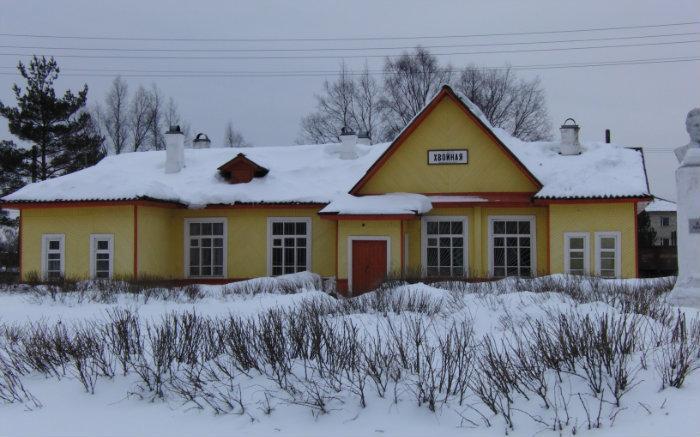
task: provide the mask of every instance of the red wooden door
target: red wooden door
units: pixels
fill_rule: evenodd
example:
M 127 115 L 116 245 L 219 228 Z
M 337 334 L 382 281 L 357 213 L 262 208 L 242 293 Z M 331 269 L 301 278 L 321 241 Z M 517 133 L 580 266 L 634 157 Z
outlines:
M 384 280 L 387 270 L 387 242 L 383 240 L 352 240 L 352 295 L 358 295 L 373 290 Z

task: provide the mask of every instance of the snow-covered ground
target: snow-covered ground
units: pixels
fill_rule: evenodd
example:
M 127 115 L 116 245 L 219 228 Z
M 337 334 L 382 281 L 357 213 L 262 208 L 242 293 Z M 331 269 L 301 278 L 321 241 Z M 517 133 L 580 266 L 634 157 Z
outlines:
M 231 286 L 202 286 L 196 297 L 183 293 L 145 299 L 139 295 L 119 294 L 107 297 L 96 291 L 62 294 L 15 288 L 0 292 L 0 342 L 0 357 L 7 356 L 10 333 L 42 324 L 54 330 L 63 327 L 70 331 L 106 323 L 118 308 L 138 314 L 141 324 L 156 328 L 166 316 L 193 314 L 214 322 L 236 319 L 251 320 L 249 336 L 259 336 L 265 315 L 277 308 L 304 320 L 322 320 L 332 330 L 354 329 L 351 335 L 337 338 L 356 338 L 370 350 L 377 345 L 389 349 L 397 331 L 408 346 L 417 331 L 425 343 L 410 352 L 422 351 L 422 371 L 403 368 L 395 383 L 390 377 L 383 397 L 370 377 L 366 380 L 364 408 L 356 385 L 332 382 L 331 372 L 321 377 L 312 361 L 295 360 L 290 373 L 295 389 L 281 390 L 270 372 L 235 372 L 235 384 L 221 389 L 234 399 L 239 392 L 242 405 L 233 406 L 228 414 L 216 414 L 200 399 L 203 409 L 166 389 L 163 397 L 153 395 L 134 372 L 96 379 L 94 394 L 88 394 L 69 364 L 60 379 L 29 370 L 20 380 L 38 402 L 0 404 L 0 435 L 284 435 L 384 435 L 388 436 L 437 435 L 501 436 L 506 435 L 685 436 L 700 434 L 700 372 L 690 373 L 681 388 L 663 388 L 656 364 L 662 347 L 655 343 L 674 323 L 644 309 L 645 314 L 622 313 L 623 306 L 578 297 L 570 292 L 545 291 L 541 284 L 528 292 L 523 282 L 471 285 L 461 292 L 420 284 L 402 285 L 347 301 L 339 301 L 320 290 L 319 280 L 311 275 L 297 275 L 280 286 L 279 280 L 262 278 L 253 283 Z M 603 402 L 598 401 L 584 377 L 562 370 L 560 380 L 551 369 L 545 371 L 549 409 L 532 391 L 511 391 L 513 429 L 509 429 L 502 414 L 493 414 L 472 389 L 464 390 L 463 397 L 438 390 L 434 412 L 428 400 L 416 393 L 426 389 L 426 365 L 442 366 L 441 346 L 460 343 L 450 333 L 461 336 L 472 355 L 471 378 L 483 372 L 479 358 L 484 356 L 484 343 L 491 339 L 498 348 L 526 344 L 538 320 L 546 324 L 561 321 L 560 315 L 570 320 L 608 321 L 635 324 L 639 340 L 626 365 L 632 376 L 619 406 L 614 405 L 609 379 L 604 377 Z M 673 318 L 684 313 L 691 332 L 696 310 L 672 310 L 666 314 Z M 315 406 L 305 390 L 323 392 L 325 407 Z M 653 286 L 652 282 L 622 281 L 620 287 Z M 570 287 L 563 277 L 550 279 L 549 286 Z M 401 369 L 400 361 L 412 359 L 390 356 L 391 368 Z M 600 428 L 588 431 L 588 423 L 600 416 Z M 317 319 L 302 310 L 307 307 L 323 312 Z M 290 283 L 298 284 L 299 293 L 284 294 Z M 431 349 L 440 358 L 429 358 Z M 0 391 L 4 377 L 0 370 Z

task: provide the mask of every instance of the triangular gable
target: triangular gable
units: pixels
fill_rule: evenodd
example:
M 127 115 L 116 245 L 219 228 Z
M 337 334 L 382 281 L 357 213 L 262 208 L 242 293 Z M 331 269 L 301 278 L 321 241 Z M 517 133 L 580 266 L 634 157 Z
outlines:
M 440 103 L 443 99 L 447 98 L 454 102 L 464 113 L 498 148 L 537 189 L 534 191 L 539 191 L 543 185 L 532 173 L 494 133 L 480 118 L 473 113 L 470 109 L 448 85 L 445 85 L 428 104 L 401 132 L 387 149 L 356 184 L 350 191 L 350 194 L 357 195 L 372 177 L 379 171 L 392 156 L 433 111 Z

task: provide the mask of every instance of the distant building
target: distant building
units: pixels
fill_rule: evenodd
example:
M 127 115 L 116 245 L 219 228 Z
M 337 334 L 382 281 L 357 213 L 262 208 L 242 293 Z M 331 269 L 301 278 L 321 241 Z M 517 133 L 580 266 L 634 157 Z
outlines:
M 676 203 L 674 202 L 657 198 L 644 209 L 649 215 L 652 228 L 656 231 L 656 235 L 653 246 L 677 246 L 676 219 Z

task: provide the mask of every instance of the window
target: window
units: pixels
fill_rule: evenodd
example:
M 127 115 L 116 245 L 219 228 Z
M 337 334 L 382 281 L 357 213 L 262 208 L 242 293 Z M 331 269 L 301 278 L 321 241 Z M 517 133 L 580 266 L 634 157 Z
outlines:
M 114 243 L 113 235 L 109 234 L 94 234 L 90 236 L 90 271 L 91 277 L 98 279 L 107 279 L 112 277 L 113 273 Z
M 597 252 L 596 259 L 596 274 L 605 278 L 613 278 L 620 277 L 620 232 L 601 232 L 596 234 L 596 248 Z
M 589 235 L 586 233 L 567 233 L 564 235 L 565 243 L 565 273 L 575 275 L 584 275 L 589 274 Z
M 269 218 L 268 223 L 268 271 L 270 275 L 274 276 L 299 272 L 310 270 L 310 253 L 311 218 Z
M 186 263 L 186 277 L 226 277 L 226 252 L 225 248 L 226 236 L 226 219 L 216 219 L 189 219 L 185 220 L 186 244 Z
M 467 222 L 465 217 L 437 217 L 423 217 L 422 229 L 423 247 L 423 257 L 422 262 L 427 276 L 438 277 L 459 277 L 467 275 Z
M 63 234 L 46 234 L 42 236 L 42 277 L 45 279 L 56 279 L 64 276 L 65 270 L 65 238 Z
M 670 224 L 670 218 L 667 216 L 664 216 L 660 217 L 661 226 L 664 227 L 668 227 Z
M 489 243 L 491 247 L 490 259 L 491 265 L 491 274 L 495 277 L 518 276 L 532 276 L 536 269 L 534 233 L 535 225 L 535 217 L 490 217 L 490 223 L 489 227 L 490 237 Z
M 671 246 L 677 246 L 677 235 L 676 231 L 672 231 L 671 234 Z

